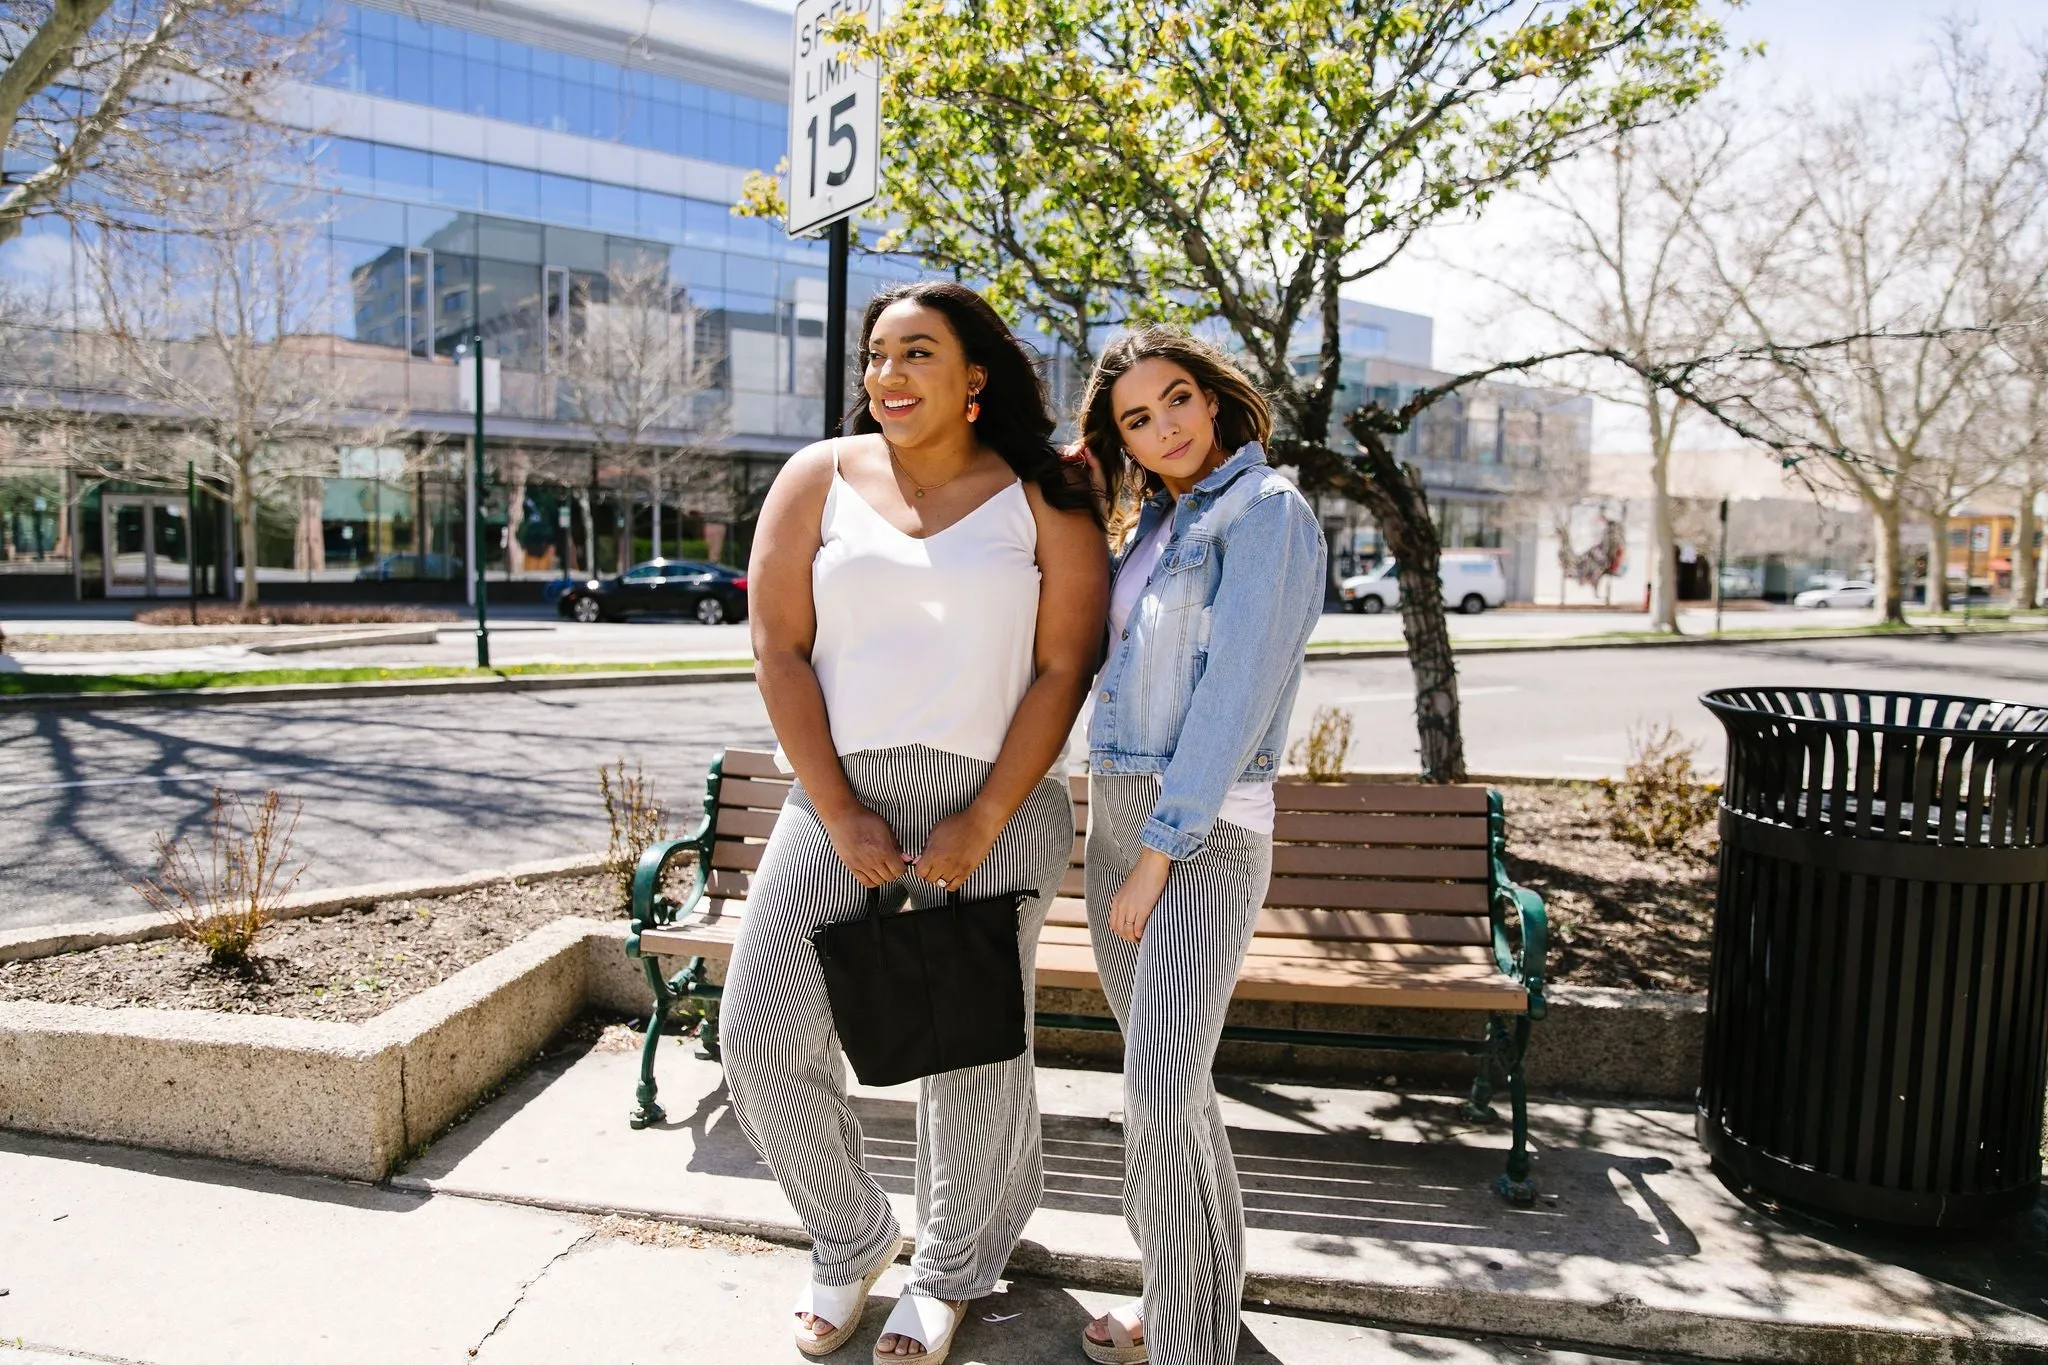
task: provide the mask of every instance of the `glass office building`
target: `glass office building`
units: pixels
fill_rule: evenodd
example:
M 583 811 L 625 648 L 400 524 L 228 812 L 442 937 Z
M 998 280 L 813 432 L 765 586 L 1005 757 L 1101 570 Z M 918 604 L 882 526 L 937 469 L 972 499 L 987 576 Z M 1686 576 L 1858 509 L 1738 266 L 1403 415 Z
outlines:
M 367 406 L 404 413 L 400 430 L 365 448 L 338 434 L 332 470 L 261 507 L 256 570 L 267 596 L 461 596 L 467 535 L 462 455 L 471 420 L 459 391 L 457 360 L 477 334 L 501 366 L 498 407 L 488 417 L 484 560 L 492 578 L 536 585 L 568 569 L 608 571 L 652 552 L 657 516 L 646 471 L 612 462 L 582 423 L 561 372 L 573 337 L 623 273 L 665 272 L 667 303 L 708 388 L 693 409 L 702 420 L 657 439 L 696 437 L 715 452 L 687 477 L 670 473 L 657 520 L 667 552 L 737 556 L 774 467 L 821 431 L 826 265 L 822 241 L 789 240 L 777 224 L 733 215 L 748 170 L 771 170 L 785 153 L 789 15 L 732 0 L 650 8 L 577 0 L 389 0 L 344 4 L 310 0 L 300 13 L 335 38 L 324 71 L 291 93 L 287 118 L 318 131 L 313 172 L 323 190 L 317 250 L 325 255 L 325 332 Z M 0 593 L 17 596 L 184 595 L 196 556 L 202 587 L 222 591 L 242 569 L 202 498 L 199 525 L 187 536 L 184 489 L 86 483 L 13 448 L 0 454 Z M 7 257 L 14 272 L 76 269 L 54 220 Z M 884 283 L 919 274 L 912 262 L 856 255 L 850 284 L 854 309 Z

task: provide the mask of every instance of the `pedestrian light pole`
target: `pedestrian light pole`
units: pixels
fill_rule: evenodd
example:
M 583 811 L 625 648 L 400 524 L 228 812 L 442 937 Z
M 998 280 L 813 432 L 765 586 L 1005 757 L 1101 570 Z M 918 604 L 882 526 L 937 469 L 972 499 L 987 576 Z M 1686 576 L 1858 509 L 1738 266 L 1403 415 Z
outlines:
M 1719 539 L 1714 570 L 1713 596 L 1715 616 L 1714 632 L 1717 637 L 1722 633 L 1722 618 L 1725 589 L 1724 576 L 1726 569 L 1726 560 L 1728 529 L 1729 500 L 1724 496 L 1720 501 L 1718 510 L 1719 530 Z
M 474 407 L 472 480 L 474 489 L 473 512 L 474 523 L 473 538 L 475 549 L 472 566 L 477 623 L 476 630 L 477 668 L 487 669 L 491 667 L 487 613 L 487 581 L 484 567 L 486 526 L 484 488 L 484 455 L 485 371 L 481 328 L 474 332 L 471 346 L 472 392 Z

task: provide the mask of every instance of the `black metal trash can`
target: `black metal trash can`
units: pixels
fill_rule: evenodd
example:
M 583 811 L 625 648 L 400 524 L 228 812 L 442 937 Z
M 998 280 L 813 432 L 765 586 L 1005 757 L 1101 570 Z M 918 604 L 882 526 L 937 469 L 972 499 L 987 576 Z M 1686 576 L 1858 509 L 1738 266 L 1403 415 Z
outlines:
M 1745 688 L 1708 692 L 1701 699 L 1727 728 L 1728 766 L 1719 815 L 1721 843 L 1709 1015 L 1696 1130 L 1709 1155 L 1743 1184 L 1792 1204 L 1859 1221 L 1918 1227 L 1965 1228 L 2032 1205 L 2039 1191 L 2048 1016 L 2048 708 L 1960 697 L 1817 689 Z

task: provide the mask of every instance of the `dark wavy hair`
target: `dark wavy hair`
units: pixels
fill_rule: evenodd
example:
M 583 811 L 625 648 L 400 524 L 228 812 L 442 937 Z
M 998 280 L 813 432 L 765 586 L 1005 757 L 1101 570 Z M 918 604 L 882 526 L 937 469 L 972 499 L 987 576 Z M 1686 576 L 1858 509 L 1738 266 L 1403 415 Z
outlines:
M 1033 351 L 1015 335 L 989 303 L 971 289 L 951 281 L 922 281 L 891 286 L 876 294 L 867 305 L 861 325 L 859 361 L 865 369 L 868 343 L 881 312 L 906 299 L 944 314 L 970 363 L 983 367 L 988 377 L 978 396 L 980 411 L 973 425 L 977 437 L 1005 460 L 1020 479 L 1036 484 L 1051 507 L 1085 511 L 1101 526 L 1104 516 L 1084 462 L 1064 460 L 1051 440 L 1056 424 Z M 863 387 L 857 403 L 847 412 L 846 430 L 855 434 L 880 433 Z
M 1203 394 L 1217 400 L 1216 443 L 1228 456 L 1250 442 L 1268 443 L 1274 424 L 1267 399 L 1221 349 L 1179 328 L 1153 324 L 1123 334 L 1102 351 L 1091 375 L 1082 402 L 1079 424 L 1082 443 L 1100 466 L 1111 508 L 1110 530 L 1116 537 L 1135 519 L 1137 504 L 1162 486 L 1157 477 L 1130 458 L 1113 410 L 1112 389 L 1117 380 L 1147 359 L 1165 359 L 1187 371 Z

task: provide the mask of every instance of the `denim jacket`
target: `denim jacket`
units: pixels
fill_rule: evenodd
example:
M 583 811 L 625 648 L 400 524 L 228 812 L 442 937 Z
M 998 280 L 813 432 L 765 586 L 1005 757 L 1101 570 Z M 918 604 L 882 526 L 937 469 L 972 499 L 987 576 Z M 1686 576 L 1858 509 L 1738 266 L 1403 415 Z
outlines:
M 1323 534 L 1312 509 L 1293 485 L 1269 466 L 1261 445 L 1249 443 L 1177 502 L 1163 491 L 1145 502 L 1135 533 L 1119 549 L 1112 572 L 1121 572 L 1128 554 L 1170 514 L 1173 519 L 1167 546 L 1099 676 L 1088 737 L 1091 773 L 1159 775 L 1162 793 L 1140 841 L 1179 861 L 1202 849 L 1229 787 L 1241 781 L 1272 781 L 1277 775 L 1309 635 L 1321 612 L 1327 572 Z

